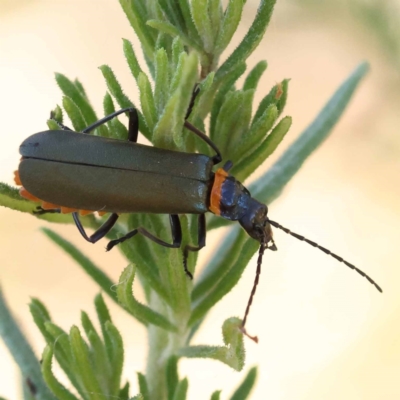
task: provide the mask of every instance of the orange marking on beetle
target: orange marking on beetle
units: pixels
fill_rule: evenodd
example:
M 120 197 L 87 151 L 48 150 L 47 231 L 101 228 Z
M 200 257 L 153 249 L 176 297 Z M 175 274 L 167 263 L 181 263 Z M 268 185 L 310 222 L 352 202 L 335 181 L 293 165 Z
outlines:
M 41 202 L 41 208 L 46 211 L 51 210 L 55 210 L 59 209 L 62 214 L 66 214 L 75 212 L 79 212 L 81 216 L 85 216 L 92 213 L 95 213 L 96 211 L 88 210 L 81 210 L 74 208 L 66 207 L 47 202 L 34 196 L 23 187 L 19 189 L 20 196 L 28 200 L 35 202 Z M 21 186 L 23 184 L 20 180 L 19 171 L 14 171 L 14 180 L 17 185 Z M 97 211 L 99 216 L 102 216 L 108 212 L 102 211 Z
M 20 181 L 19 171 L 17 170 L 15 171 L 14 172 L 14 181 L 16 185 L 21 186 L 22 186 L 21 179 Z
M 44 201 L 42 201 L 41 206 L 42 209 L 45 210 L 49 210 L 58 209 L 61 207 L 57 205 L 55 205 L 55 204 Z
M 221 211 L 220 208 L 221 194 L 222 186 L 224 182 L 229 175 L 224 169 L 220 168 L 215 172 L 213 186 L 211 191 L 210 202 L 210 208 L 209 206 L 210 211 L 214 213 L 216 215 L 220 215 Z
M 92 213 L 94 213 L 94 211 L 86 210 L 79 210 L 79 212 L 80 216 L 84 216 L 88 215 Z
M 22 197 L 28 200 L 30 200 L 35 202 L 39 202 L 43 201 L 41 200 L 30 193 L 24 188 L 22 186 L 19 191 L 19 192 L 21 196 Z
M 61 213 L 64 214 L 66 214 L 79 211 L 78 209 L 74 208 L 67 207 L 61 206 L 57 206 L 57 208 L 59 208 Z

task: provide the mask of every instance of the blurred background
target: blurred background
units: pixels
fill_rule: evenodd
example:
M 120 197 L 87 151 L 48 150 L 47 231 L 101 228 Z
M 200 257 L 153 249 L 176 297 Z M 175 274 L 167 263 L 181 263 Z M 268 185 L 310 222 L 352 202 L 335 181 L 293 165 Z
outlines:
M 362 60 L 370 61 L 371 68 L 333 134 L 309 160 L 270 208 L 271 218 L 340 254 L 373 277 L 384 289 L 381 295 L 365 279 L 324 254 L 280 232 L 274 233 L 279 252 L 268 252 L 248 326 L 250 332 L 259 336 L 260 344 L 247 341 L 247 366 L 259 365 L 259 378 L 251 399 L 262 400 L 400 399 L 400 275 L 398 246 L 400 237 L 400 110 L 400 0 L 341 0 L 279 0 L 266 36 L 249 62 L 249 67 L 264 58 L 269 65 L 258 93 L 259 100 L 278 81 L 291 77 L 286 114 L 293 116 L 293 126 L 277 153 L 260 170 L 265 170 L 313 119 L 338 86 Z M 123 56 L 121 38 L 129 38 L 138 49 L 138 42 L 116 0 L 0 0 L 0 99 L 1 113 L 0 180 L 10 184 L 19 159 L 18 145 L 28 135 L 45 129 L 49 111 L 62 99 L 52 74 L 59 71 L 71 78 L 79 77 L 99 115 L 106 86 L 97 67 L 105 63 L 111 66 L 131 99 L 137 101 L 138 91 Z M 93 299 L 99 289 L 78 267 L 39 231 L 45 224 L 30 216 L 2 208 L 0 212 L 0 277 L 5 296 L 39 356 L 45 344 L 31 319 L 28 308 L 30 297 L 38 297 L 47 305 L 56 323 L 66 329 L 79 322 L 81 308 L 94 317 Z M 182 360 L 180 375 L 190 377 L 189 399 L 207 399 L 214 390 L 222 388 L 224 400 L 243 377 L 219 362 L 207 360 Z M 195 343 L 222 345 L 221 325 L 230 315 L 242 316 L 254 277 L 255 263 L 253 259 L 238 285 L 213 311 L 196 337 Z M 125 376 L 131 380 L 133 394 L 137 393 L 136 372 L 144 369 L 147 349 L 145 329 L 106 300 L 114 315 L 114 323 L 122 332 L 126 348 Z M 54 229 L 73 242 L 116 280 L 126 263 L 118 251 L 104 253 L 104 243 L 93 246 L 83 241 L 74 226 L 51 225 Z M 18 370 L 4 345 L 0 341 L 0 395 L 10 399 L 20 398 Z M 244 35 L 255 14 L 258 0 L 248 0 L 236 43 Z M 220 232 L 212 232 L 200 259 L 203 265 L 218 248 Z

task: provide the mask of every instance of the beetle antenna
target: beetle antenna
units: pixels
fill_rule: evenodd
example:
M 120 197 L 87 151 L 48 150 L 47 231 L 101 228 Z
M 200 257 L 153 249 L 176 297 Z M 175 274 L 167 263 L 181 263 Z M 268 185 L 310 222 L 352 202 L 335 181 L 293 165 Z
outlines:
M 265 238 L 263 238 L 260 245 L 259 253 L 258 257 L 257 264 L 256 274 L 252 289 L 246 308 L 244 317 L 242 321 L 241 328 L 240 328 L 242 332 L 252 340 L 258 343 L 258 337 L 249 335 L 246 330 L 245 327 L 246 322 L 249 312 L 256 290 L 258 284 L 261 271 L 261 268 L 263 256 L 264 252 L 267 247 L 265 242 Z
M 286 233 L 296 238 L 301 241 L 305 241 L 305 242 L 331 256 L 340 262 L 344 263 L 345 265 L 354 270 L 364 277 L 373 285 L 374 285 L 379 292 L 383 292 L 382 291 L 381 287 L 371 278 L 364 272 L 345 260 L 341 257 L 333 253 L 329 250 L 306 238 L 305 237 L 295 233 L 284 227 L 278 223 L 274 221 L 268 220 L 268 222 L 273 226 L 282 230 Z

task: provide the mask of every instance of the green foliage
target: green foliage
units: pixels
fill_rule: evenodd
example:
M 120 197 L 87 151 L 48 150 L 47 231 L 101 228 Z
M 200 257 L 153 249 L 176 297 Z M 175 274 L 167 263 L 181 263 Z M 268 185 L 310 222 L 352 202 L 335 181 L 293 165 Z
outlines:
M 233 174 L 243 182 L 277 149 L 291 126 L 291 116 L 281 116 L 287 100 L 289 79 L 284 79 L 268 92 L 258 106 L 254 106 L 254 94 L 267 67 L 266 61 L 260 61 L 245 75 L 243 85 L 238 87 L 237 81 L 246 71 L 246 61 L 263 38 L 276 0 L 261 0 L 256 17 L 237 48 L 220 65 L 219 58 L 230 42 L 238 26 L 246 1 L 230 0 L 224 10 L 219 0 L 182 0 L 172 3 L 168 1 L 120 0 L 121 6 L 140 41 L 148 69 L 139 65 L 137 51 L 127 39 L 123 39 L 123 50 L 133 78 L 137 84 L 140 103 L 139 122 L 141 133 L 157 147 L 213 155 L 208 146 L 184 128 L 185 117 L 196 85 L 199 90 L 189 117 L 191 123 L 209 134 L 226 159 L 234 161 Z M 146 374 L 138 373 L 140 394 L 130 398 L 148 400 L 158 399 L 179 400 L 187 398 L 189 380 L 179 376 L 178 366 L 180 358 L 210 358 L 224 363 L 237 371 L 242 370 L 245 364 L 244 339 L 239 318 L 229 317 L 222 325 L 223 345 L 191 345 L 191 340 L 211 309 L 236 285 L 259 244 L 235 226 L 228 235 L 200 276 L 191 281 L 182 268 L 182 249 L 169 249 L 160 246 L 140 235 L 117 246 L 129 262 L 117 284 L 72 244 L 50 229 L 43 230 L 50 240 L 75 260 L 105 294 L 146 327 L 149 333 L 149 353 Z M 0 331 L 23 372 L 29 364 L 36 384 L 45 388 L 42 399 L 100 399 L 117 397 L 129 400 L 129 384 L 122 384 L 121 378 L 124 356 L 122 338 L 114 325 L 103 297 L 99 294 L 94 300 L 100 327 L 99 333 L 86 312 L 81 313 L 81 329 L 74 325 L 67 333 L 53 322 L 45 306 L 35 298 L 30 305 L 31 314 L 46 342 L 41 367 L 28 347 L 6 307 L 0 308 Z M 254 197 L 269 204 L 280 192 L 309 156 L 324 140 L 342 113 L 367 69 L 363 63 L 341 86 L 314 121 L 268 172 L 251 186 Z M 56 73 L 56 80 L 62 92 L 62 105 L 75 130 L 82 130 L 98 118 L 81 83 Z M 112 239 L 140 226 L 170 242 L 169 223 L 167 216 L 131 214 L 120 218 L 115 228 L 107 237 Z M 104 77 L 106 89 L 103 103 L 104 115 L 114 112 L 117 105 L 122 108 L 135 106 L 121 86 L 116 75 L 108 65 L 101 65 L 100 70 Z M 22 199 L 16 189 L 0 183 L 0 204 L 54 222 L 72 223 L 70 216 L 58 214 L 33 214 L 38 204 Z M 127 128 L 120 120 L 114 119 L 95 130 L 94 134 L 123 140 L 127 138 Z M 183 215 L 181 219 L 184 245 L 197 243 L 197 219 Z M 232 400 L 247 399 L 256 379 L 256 369 L 252 368 L 232 396 Z M 49 129 L 60 130 L 58 123 L 63 123 L 63 110 L 57 105 L 48 123 Z M 136 275 L 145 291 L 145 305 L 134 297 L 132 286 Z M 52 371 L 55 360 L 70 381 L 64 386 Z M 82 218 L 84 226 L 97 229 L 104 219 L 89 216 Z M 211 217 L 208 221 L 208 229 L 228 224 L 223 218 Z M 197 254 L 191 254 L 188 261 L 188 269 L 195 275 Z M 218 400 L 221 392 L 215 390 L 210 399 Z M 14 333 L 21 346 L 9 340 Z

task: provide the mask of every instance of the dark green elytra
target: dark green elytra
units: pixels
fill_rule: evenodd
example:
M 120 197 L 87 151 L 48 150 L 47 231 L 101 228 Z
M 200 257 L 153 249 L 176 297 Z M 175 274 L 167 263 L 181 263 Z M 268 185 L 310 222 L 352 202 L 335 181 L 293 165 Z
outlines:
M 213 160 L 206 155 L 173 151 L 142 145 L 135 143 L 60 130 L 40 132 L 27 138 L 20 146 L 20 152 L 23 157 L 19 167 L 20 178 L 24 188 L 33 195 L 48 202 L 66 207 L 96 211 L 100 210 L 121 213 L 132 213 L 136 212 L 166 214 L 188 213 L 193 214 L 206 213 L 208 209 L 211 186 Z

